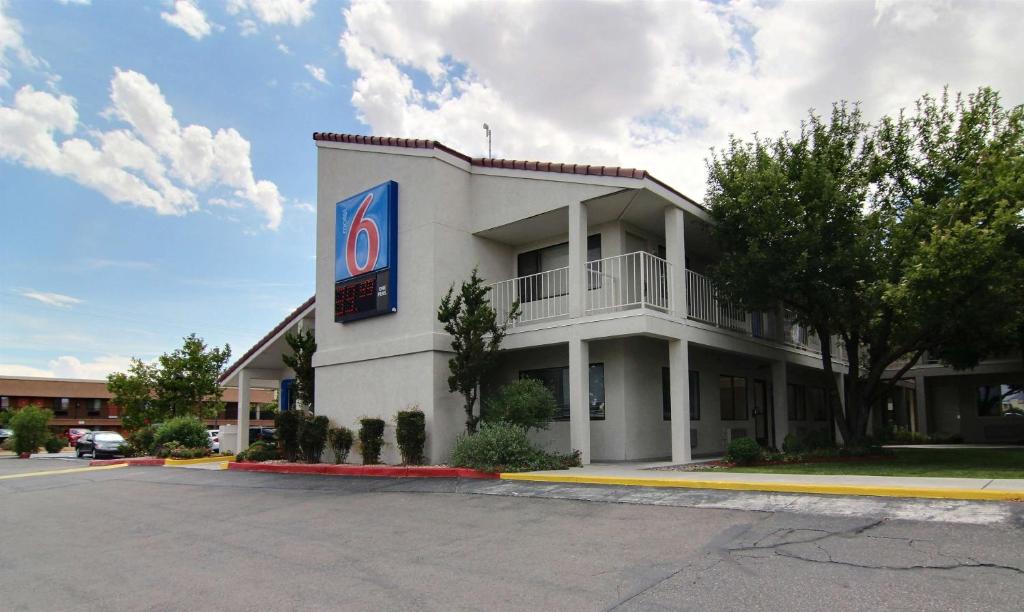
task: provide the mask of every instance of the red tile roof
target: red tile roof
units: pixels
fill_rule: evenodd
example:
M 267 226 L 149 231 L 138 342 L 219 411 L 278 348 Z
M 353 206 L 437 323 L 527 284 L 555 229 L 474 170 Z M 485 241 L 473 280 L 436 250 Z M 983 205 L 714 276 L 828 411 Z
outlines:
M 459 158 L 474 166 L 505 169 L 597 176 L 604 176 L 637 179 L 648 179 L 675 194 L 697 205 L 694 200 L 642 169 L 626 168 L 615 166 L 590 165 L 487 158 L 473 158 L 434 140 L 371 136 L 322 132 L 314 132 L 313 141 L 338 142 L 352 144 L 440 150 Z
M 297 308 L 262 338 L 237 360 L 220 376 L 219 381 L 222 382 L 228 378 L 240 365 L 246 361 L 257 352 L 276 335 L 296 321 L 315 301 L 315 294 Z

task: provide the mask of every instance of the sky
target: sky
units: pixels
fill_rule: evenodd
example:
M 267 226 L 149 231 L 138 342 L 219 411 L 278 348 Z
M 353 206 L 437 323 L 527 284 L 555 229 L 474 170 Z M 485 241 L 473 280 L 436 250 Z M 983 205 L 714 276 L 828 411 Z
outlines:
M 494 157 L 627 166 L 646 169 L 699 201 L 705 192 L 705 161 L 711 148 L 726 146 L 729 136 L 774 135 L 797 128 L 809 109 L 826 112 L 837 99 L 861 103 L 867 121 L 910 107 L 921 94 L 995 87 L 1009 106 L 1024 103 L 1024 2 L 866 1 L 521 2 L 450 0 L 439 2 L 342 2 L 326 0 L 176 0 L 170 1 L 0 0 L 0 375 L 100 378 L 125 367 L 132 356 L 147 360 L 180 346 L 181 338 L 193 332 L 240 355 L 314 291 L 315 130 L 436 139 L 475 157 L 486 153 L 482 122 L 492 126 Z

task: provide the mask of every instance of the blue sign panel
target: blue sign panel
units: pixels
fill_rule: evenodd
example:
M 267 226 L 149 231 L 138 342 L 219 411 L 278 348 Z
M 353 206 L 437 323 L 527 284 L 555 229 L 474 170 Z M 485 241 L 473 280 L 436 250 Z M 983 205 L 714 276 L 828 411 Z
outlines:
M 397 311 L 396 287 L 397 277 L 397 203 L 398 183 L 389 181 L 337 203 L 336 208 L 335 289 L 335 321 L 342 322 Z

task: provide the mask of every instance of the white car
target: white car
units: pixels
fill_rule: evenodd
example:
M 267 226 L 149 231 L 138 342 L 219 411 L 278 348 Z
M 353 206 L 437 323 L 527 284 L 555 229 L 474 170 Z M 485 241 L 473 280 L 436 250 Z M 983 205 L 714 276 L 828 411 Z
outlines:
M 219 430 L 208 430 L 209 439 L 209 443 L 210 447 L 213 452 L 220 452 L 219 435 Z

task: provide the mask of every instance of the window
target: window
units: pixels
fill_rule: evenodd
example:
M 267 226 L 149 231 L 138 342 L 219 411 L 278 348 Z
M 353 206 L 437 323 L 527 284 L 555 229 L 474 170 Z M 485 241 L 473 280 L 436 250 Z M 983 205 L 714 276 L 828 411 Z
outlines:
M 10 408 L 10 398 L 7 396 L 2 396 L 0 399 L 0 409 L 6 410 Z
M 66 414 L 69 408 L 70 402 L 70 398 L 54 398 L 54 412 L 57 414 Z
M 791 384 L 787 386 L 787 416 L 789 421 L 803 421 L 807 420 L 807 398 L 806 389 L 803 385 Z
M 102 406 L 102 399 L 94 399 L 89 402 L 88 414 L 93 415 L 97 415 L 100 413 Z
M 567 267 L 569 263 L 569 243 L 565 242 L 540 249 L 520 253 L 517 257 L 517 277 L 525 277 Z M 568 294 L 568 274 L 546 279 L 540 276 L 519 279 L 519 302 L 529 302 Z M 595 234 L 587 238 L 587 261 L 595 261 L 601 259 L 601 234 Z M 594 288 L 594 279 L 600 285 L 599 269 L 597 274 L 589 274 L 591 287 Z
M 699 372 L 695 370 L 688 371 L 689 381 L 689 416 L 691 421 L 696 420 L 700 420 L 700 391 Z M 663 420 L 671 421 L 670 368 L 662 367 Z
M 987 417 L 1010 416 L 1024 416 L 1024 384 L 981 385 L 978 389 L 978 416 Z
M 570 419 L 569 384 L 569 367 L 556 367 L 532 370 L 520 371 L 520 378 L 532 378 L 542 382 L 554 395 L 558 408 L 553 421 L 564 421 Z M 597 363 L 589 365 L 589 381 L 590 415 L 591 420 L 604 420 L 605 412 L 604 363 Z
M 720 379 L 720 420 L 746 420 L 748 416 L 746 385 L 746 378 L 723 375 Z
M 814 421 L 827 421 L 827 406 L 825 400 L 825 392 L 823 388 L 819 387 L 807 387 L 806 392 L 806 403 L 807 413 Z

